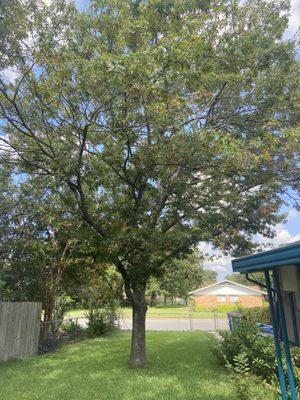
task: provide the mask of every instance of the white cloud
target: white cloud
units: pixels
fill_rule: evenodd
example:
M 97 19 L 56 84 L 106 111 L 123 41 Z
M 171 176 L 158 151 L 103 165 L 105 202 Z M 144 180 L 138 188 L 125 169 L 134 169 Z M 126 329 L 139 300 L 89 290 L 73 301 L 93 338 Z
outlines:
M 300 211 L 299 211 L 294 208 L 292 208 L 288 211 L 287 216 L 288 221 L 290 221 L 300 216 Z
M 269 249 L 274 247 L 278 247 L 282 245 L 294 242 L 300 240 L 300 234 L 298 234 L 294 235 L 289 232 L 283 224 L 279 224 L 275 226 L 275 234 L 274 238 L 270 239 L 266 238 L 261 235 L 257 235 L 256 240 L 264 249 Z
M 269 248 L 281 246 L 281 245 L 294 242 L 300 240 L 300 233 L 295 234 L 291 234 L 287 228 L 285 224 L 281 223 L 276 225 L 274 229 L 275 230 L 275 234 L 274 238 L 270 239 L 266 238 L 261 235 L 257 235 L 256 240 L 260 244 L 265 248 Z M 291 208 L 287 214 L 287 223 L 292 221 L 300 216 L 300 212 L 294 208 Z
M 300 4 L 299 0 L 291 0 L 291 10 L 290 14 L 289 25 L 286 34 L 286 36 L 290 37 L 294 37 L 297 31 L 299 31 L 300 22 Z
M 19 73 L 15 67 L 8 67 L 1 71 L 1 77 L 5 79 L 9 82 L 13 82 L 14 81 L 19 77 Z
M 204 258 L 204 268 L 210 270 L 217 271 L 215 272 L 226 274 L 232 272 L 230 271 L 231 265 L 231 257 L 229 256 L 225 256 L 220 250 L 216 249 L 209 243 L 205 242 L 201 242 L 198 247 L 203 252 Z
M 204 264 L 204 268 L 210 270 L 216 271 L 218 274 L 218 279 L 222 279 L 228 274 L 232 274 L 232 268 L 231 263 L 232 257 L 224 255 L 219 249 L 214 249 L 210 243 L 204 242 L 199 243 L 199 248 L 203 253 L 205 259 Z M 254 240 L 265 250 L 278 247 L 282 245 L 294 242 L 300 240 L 300 233 L 295 234 L 291 234 L 284 224 L 277 224 L 274 229 L 275 230 L 275 234 L 274 238 L 270 239 L 263 236 L 259 234 L 255 236 Z M 293 208 L 288 211 L 287 216 L 287 222 L 291 221 L 296 218 L 300 216 L 300 212 Z

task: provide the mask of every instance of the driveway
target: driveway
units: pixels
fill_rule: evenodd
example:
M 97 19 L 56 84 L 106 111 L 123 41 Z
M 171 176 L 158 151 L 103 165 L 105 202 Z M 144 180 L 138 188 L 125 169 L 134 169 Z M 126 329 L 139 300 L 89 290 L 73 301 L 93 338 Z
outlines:
M 169 331 L 185 331 L 196 330 L 207 331 L 228 330 L 228 323 L 227 319 L 217 319 L 216 321 L 212 318 L 199 318 L 195 319 L 183 318 L 161 318 L 157 319 L 153 318 L 147 318 L 146 323 L 146 330 Z M 128 318 L 121 318 L 119 321 L 119 327 L 124 330 L 132 330 L 132 320 Z M 88 320 L 85 318 L 78 318 L 78 322 L 81 326 L 86 327 Z

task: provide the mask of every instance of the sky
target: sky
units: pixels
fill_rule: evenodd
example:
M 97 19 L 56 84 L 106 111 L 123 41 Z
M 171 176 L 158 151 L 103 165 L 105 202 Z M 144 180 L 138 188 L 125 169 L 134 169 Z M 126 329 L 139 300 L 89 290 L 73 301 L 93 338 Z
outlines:
M 260 245 L 267 249 L 300 240 L 300 212 L 292 207 L 285 207 L 281 210 L 286 214 L 287 219 L 286 223 L 282 223 L 275 226 L 275 237 L 271 239 L 266 238 L 260 235 L 255 236 L 255 241 Z M 232 273 L 231 263 L 232 257 L 230 256 L 226 256 L 216 249 L 213 249 L 211 245 L 207 243 L 201 243 L 199 247 L 203 252 L 205 256 L 204 268 L 218 272 L 218 280 L 224 279 L 227 275 Z

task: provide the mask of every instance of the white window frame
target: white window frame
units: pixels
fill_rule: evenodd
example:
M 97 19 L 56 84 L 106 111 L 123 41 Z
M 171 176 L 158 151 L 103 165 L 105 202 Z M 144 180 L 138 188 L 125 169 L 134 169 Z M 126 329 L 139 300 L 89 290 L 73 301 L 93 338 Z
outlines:
M 227 302 L 227 298 L 226 295 L 217 295 L 217 302 L 220 303 L 225 303 Z
M 230 303 L 235 303 L 235 304 L 239 302 L 239 296 L 235 295 L 231 295 L 233 296 L 230 296 Z

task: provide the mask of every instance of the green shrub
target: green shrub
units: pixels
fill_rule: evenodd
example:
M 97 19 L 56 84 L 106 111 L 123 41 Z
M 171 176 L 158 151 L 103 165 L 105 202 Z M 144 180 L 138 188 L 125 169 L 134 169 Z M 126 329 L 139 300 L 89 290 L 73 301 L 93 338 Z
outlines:
M 249 321 L 255 323 L 253 324 L 260 323 L 271 324 L 270 316 L 269 307 L 266 305 L 259 307 L 244 308 L 237 303 L 235 304 L 222 304 L 215 306 L 204 306 L 198 305 L 194 306 L 194 311 L 199 312 L 213 312 L 213 311 L 225 313 L 233 311 L 241 312 L 245 317 Z
M 68 334 L 69 338 L 72 340 L 74 340 L 86 338 L 87 334 L 87 329 L 79 325 L 73 321 L 69 321 L 65 323 L 63 323 L 62 328 L 65 333 Z
M 296 385 L 299 391 L 300 392 L 300 348 L 298 347 L 294 347 L 292 348 L 291 349 L 291 356 L 294 367 L 294 371 L 295 375 Z M 300 394 L 299 392 L 299 396 Z
M 270 314 L 269 307 L 265 306 L 261 307 L 259 307 L 245 308 L 239 307 L 239 311 L 243 314 L 244 318 L 251 323 L 256 325 L 257 323 L 270 324 L 271 324 L 271 318 Z
M 206 306 L 196 305 L 193 309 L 197 312 L 213 312 L 213 311 L 225 313 L 233 311 L 239 311 L 239 309 L 237 305 L 235 304 L 222 304 L 224 305 L 212 306 Z
M 225 331 L 220 333 L 221 339 L 217 344 L 214 351 L 221 362 L 227 366 L 230 369 L 242 375 L 249 373 L 259 376 L 268 381 L 270 381 L 276 372 L 277 371 L 273 339 L 270 337 L 264 337 L 260 336 L 258 328 L 253 323 L 246 320 L 243 320 L 237 327 L 235 331 L 231 332 Z
M 85 315 L 88 321 L 87 333 L 89 337 L 96 337 L 101 336 L 109 331 L 114 329 L 116 324 L 117 316 L 117 311 L 115 303 L 110 303 L 99 309 L 93 309 L 86 311 Z
M 255 389 L 255 384 L 251 386 L 251 381 L 255 382 L 256 377 L 264 382 L 270 393 L 273 392 L 271 397 L 267 397 L 276 400 L 282 398 L 277 394 L 280 393 L 279 384 L 277 376 L 277 363 L 275 353 L 273 338 L 269 337 L 261 336 L 259 329 L 251 319 L 243 319 L 233 332 L 227 331 L 220 332 L 221 339 L 217 341 L 213 348 L 214 352 L 222 364 L 226 366 L 234 375 L 240 400 L 257 400 L 264 399 Z M 299 391 L 300 385 L 300 348 L 291 348 L 291 355 L 295 373 L 296 385 Z M 287 375 L 287 369 L 284 361 L 283 366 Z
M 41 355 L 45 354 L 49 352 L 53 352 L 57 350 L 57 348 L 61 345 L 63 340 L 63 336 L 61 335 L 55 335 L 49 334 L 47 338 L 47 340 L 39 340 L 38 349 L 38 354 Z
M 261 380 L 257 377 L 252 375 L 243 376 L 238 375 L 234 377 L 238 396 L 239 400 L 267 400 L 265 399 L 273 400 L 277 400 L 281 399 L 281 397 L 277 390 L 270 385 L 266 386 L 262 389 L 262 384 Z

